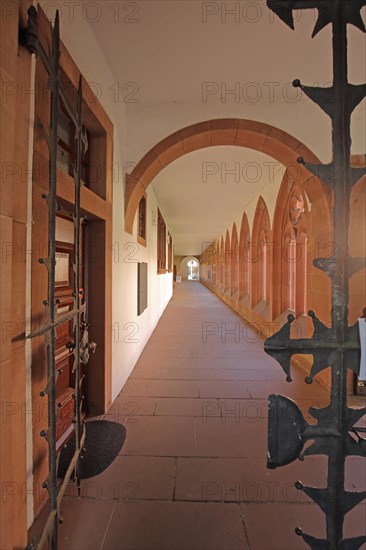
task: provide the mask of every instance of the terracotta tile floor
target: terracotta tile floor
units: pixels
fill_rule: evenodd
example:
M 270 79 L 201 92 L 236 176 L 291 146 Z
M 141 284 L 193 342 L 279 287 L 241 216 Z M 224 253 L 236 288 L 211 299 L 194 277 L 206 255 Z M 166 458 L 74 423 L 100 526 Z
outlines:
M 62 510 L 64 522 L 60 528 L 60 549 L 107 550 L 295 550 L 309 547 L 293 532 L 297 525 L 319 538 L 325 535 L 324 516 L 314 504 L 292 484 L 298 479 L 312 486 L 324 487 L 326 483 L 326 461 L 324 457 L 310 457 L 274 471 L 266 469 L 267 437 L 267 396 L 274 391 L 294 398 L 305 413 L 310 405 L 323 406 L 328 403 L 328 392 L 315 381 L 311 387 L 303 383 L 304 373 L 295 370 L 292 384 L 286 383 L 281 368 L 263 352 L 261 339 L 234 312 L 199 283 L 183 283 L 176 287 L 175 293 L 123 390 L 105 418 L 126 424 L 127 439 L 118 457 L 108 469 L 97 477 L 82 481 L 82 499 L 76 498 L 73 484 L 64 499 Z M 365 472 L 363 459 L 351 458 L 347 464 L 347 488 L 352 490 L 365 488 Z M 365 506 L 361 505 L 347 517 L 346 528 L 348 536 L 366 532 Z M 228 333 L 239 328 L 240 333 Z

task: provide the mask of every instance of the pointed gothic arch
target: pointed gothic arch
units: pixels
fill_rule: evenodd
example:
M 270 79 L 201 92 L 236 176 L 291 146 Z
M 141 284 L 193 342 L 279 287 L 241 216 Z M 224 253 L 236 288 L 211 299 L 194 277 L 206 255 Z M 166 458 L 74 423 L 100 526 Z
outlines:
M 251 268 L 253 285 L 252 286 L 252 307 L 261 302 L 270 303 L 271 259 L 271 225 L 267 206 L 261 195 L 257 203 L 253 224 L 251 250 L 252 248 L 251 261 Z
M 224 263 L 224 292 L 226 293 L 230 293 L 231 277 L 231 259 L 232 253 L 231 249 L 230 236 L 228 229 L 226 232 L 225 242 Z
M 249 295 L 250 291 L 250 230 L 247 215 L 244 211 L 242 218 L 240 231 L 239 248 L 239 300 Z
M 232 296 L 238 292 L 238 275 L 239 263 L 238 259 L 239 255 L 238 250 L 239 249 L 238 244 L 238 237 L 237 230 L 235 222 L 233 225 L 231 237 L 231 267 L 230 265 L 231 273 L 230 292 Z

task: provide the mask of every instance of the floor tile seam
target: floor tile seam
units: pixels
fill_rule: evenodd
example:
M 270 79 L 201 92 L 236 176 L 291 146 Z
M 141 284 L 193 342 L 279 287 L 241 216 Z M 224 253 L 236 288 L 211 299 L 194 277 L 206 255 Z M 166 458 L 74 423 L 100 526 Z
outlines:
M 252 550 L 251 549 L 248 532 L 245 521 L 244 511 L 242 509 L 240 505 L 242 503 L 238 503 L 239 508 L 239 512 L 241 520 L 241 525 L 243 533 L 245 544 L 247 545 L 247 549 L 250 550 Z
M 196 400 L 205 399 L 213 399 L 218 400 L 216 399 L 235 400 L 248 400 L 248 398 L 242 398 L 220 397 L 214 397 L 210 398 L 202 397 L 191 396 L 193 397 L 177 396 L 138 396 L 143 398 L 145 397 L 150 399 L 154 398 L 159 399 L 192 399 Z M 138 397 L 136 396 L 126 395 L 125 397 L 129 398 L 130 397 Z M 261 399 L 264 401 L 268 400 L 267 399 L 267 397 Z
M 289 500 L 280 500 L 276 499 L 268 500 L 252 500 L 254 499 L 248 500 L 235 499 L 237 500 L 208 499 L 200 500 L 202 499 L 175 498 L 174 493 L 172 497 L 164 498 L 149 497 L 143 498 L 130 498 L 102 497 L 97 502 L 103 501 L 107 502 L 112 500 L 115 504 L 124 503 L 126 504 L 131 503 L 156 502 L 184 503 L 197 504 L 204 504 L 209 503 L 214 504 L 263 505 L 276 505 L 307 506 L 313 506 L 316 504 L 310 501 L 296 502 Z M 90 504 L 97 501 L 91 497 L 80 497 L 80 500 Z M 103 538 L 102 544 L 104 544 L 105 538 L 111 522 L 115 506 L 112 511 L 111 516 L 108 522 L 107 530 Z M 103 546 L 101 546 L 101 550 L 102 550 Z
M 266 460 L 266 457 L 262 455 L 256 456 L 247 456 L 215 455 L 204 455 L 200 456 L 192 455 L 180 455 L 174 454 L 168 455 L 146 454 L 136 454 L 130 455 L 122 454 L 116 456 L 120 457 L 132 458 L 147 458 L 168 459 L 187 460 L 238 460 L 238 461 L 262 459 L 265 464 Z
M 141 378 L 136 377 L 132 377 L 128 380 L 135 380 L 142 381 L 140 380 L 152 381 L 187 382 L 265 382 L 269 382 L 268 380 L 236 379 L 237 380 L 229 379 L 220 379 L 206 378 L 202 379 L 192 378 L 150 378 L 141 377 Z
M 267 501 L 253 501 L 208 500 L 196 500 L 180 498 L 179 499 L 163 498 L 152 498 L 128 499 L 108 498 L 104 497 L 100 500 L 108 501 L 110 500 L 118 504 L 122 503 L 127 504 L 131 503 L 131 504 L 147 502 L 154 502 L 169 503 L 173 504 L 178 503 L 201 504 L 234 505 L 232 504 L 256 506 L 257 505 L 266 506 L 271 505 L 275 506 L 279 504 L 289 506 L 303 507 L 308 506 L 312 507 L 317 505 L 313 502 L 304 502 L 280 501 L 275 500 Z M 88 500 L 93 501 L 93 500 L 86 497 L 81 497 L 81 500 L 87 502 Z M 111 517 L 108 523 L 108 530 L 112 519 L 112 512 Z M 115 507 L 113 507 L 113 515 L 114 513 Z M 103 545 L 105 540 L 103 536 Z
M 204 499 L 200 500 L 185 498 L 174 499 L 164 498 L 129 498 L 101 497 L 101 500 L 111 500 L 121 502 L 142 502 L 146 500 L 151 501 L 174 502 L 205 503 L 209 502 L 216 503 L 222 503 L 229 504 L 234 503 L 253 504 L 251 505 L 262 504 L 273 505 L 281 503 L 282 504 L 298 506 L 316 506 L 318 505 L 310 500 L 298 501 L 289 499 L 287 500 L 272 499 L 262 500 L 258 499 L 238 500 L 230 500 Z M 93 497 L 81 496 L 76 498 L 83 502 L 96 501 Z M 113 511 L 112 509 L 111 514 L 112 516 Z M 67 497 L 66 493 L 64 496 Z M 365 502 L 364 506 L 366 506 Z
M 107 538 L 109 529 L 112 522 L 113 517 L 115 512 L 116 507 L 116 503 L 114 500 L 114 505 L 110 515 L 102 541 L 101 540 L 100 550 L 103 550 L 103 548 Z
M 178 461 L 177 457 L 175 457 L 174 462 L 175 467 L 174 472 L 174 478 L 173 491 L 172 500 L 175 501 L 176 487 L 177 475 L 178 465 Z
M 191 399 L 204 400 L 217 399 L 239 401 L 239 400 L 246 401 L 264 401 L 268 399 L 268 394 L 264 396 L 238 395 L 235 397 L 229 397 L 214 395 L 205 395 L 199 394 L 201 395 L 178 395 L 180 396 L 172 395 L 131 395 L 127 397 L 136 399 L 146 397 L 155 397 L 158 399 Z M 298 399 L 297 395 L 287 396 L 293 399 Z
M 155 403 L 154 410 L 152 415 L 145 415 L 148 416 L 156 416 L 156 412 L 158 403 L 157 399 L 159 399 L 155 397 Z
M 190 454 L 184 455 L 168 454 L 164 455 L 150 454 L 122 454 L 116 455 L 120 457 L 137 458 L 159 458 L 164 459 L 168 458 L 189 459 L 229 459 L 227 460 L 240 459 L 262 460 L 266 461 L 262 454 L 260 455 L 247 456 L 245 455 L 238 456 L 238 455 L 233 456 L 231 455 L 194 455 Z
M 168 418 L 172 417 L 177 418 L 207 418 L 200 414 L 189 414 L 185 413 L 183 414 L 166 413 L 162 414 L 144 414 L 136 415 L 132 418 L 162 418 L 166 417 Z M 255 424 L 258 420 L 262 419 L 263 420 L 268 418 L 267 414 L 266 416 L 262 416 L 257 419 L 252 421 L 248 421 L 248 423 Z M 137 422 L 130 420 L 127 421 L 123 420 L 121 424 L 125 425 L 130 424 L 136 424 Z M 217 412 L 217 415 L 211 415 L 210 418 L 218 418 L 223 419 L 222 413 Z M 241 423 L 241 420 L 235 420 L 232 422 L 237 424 Z M 235 411 L 228 411 L 224 418 L 226 418 L 228 413 L 232 412 L 234 415 Z M 108 420 L 108 417 L 112 417 L 116 415 L 107 415 L 106 420 Z M 214 404 L 212 401 L 210 404 Z
M 212 397 L 207 397 L 197 396 L 187 397 L 179 395 L 164 395 L 160 396 L 156 395 L 151 396 L 149 395 L 127 395 L 128 398 L 133 397 L 145 397 L 148 399 L 154 399 L 152 398 L 161 399 L 191 399 L 199 401 L 208 399 L 217 400 L 221 399 L 227 401 L 249 401 L 249 397 L 222 397 L 218 396 Z M 263 397 L 261 401 L 267 401 L 268 397 Z M 109 416 L 106 412 L 104 416 Z M 111 407 L 109 410 L 113 410 Z M 142 416 L 147 416 L 145 415 L 139 415 Z M 139 416 L 138 414 L 134 416 Z M 113 404 L 110 406 L 113 407 Z
M 198 456 L 198 446 L 197 429 L 197 424 L 196 417 L 194 417 L 193 425 L 194 429 L 194 439 L 195 455 Z

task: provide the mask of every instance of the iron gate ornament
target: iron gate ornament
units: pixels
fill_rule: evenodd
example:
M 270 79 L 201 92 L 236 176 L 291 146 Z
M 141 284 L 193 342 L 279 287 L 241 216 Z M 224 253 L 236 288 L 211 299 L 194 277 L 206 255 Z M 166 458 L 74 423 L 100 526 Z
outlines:
M 95 350 L 95 344 L 88 341 L 88 334 L 85 327 L 86 303 L 82 304 L 80 295 L 81 225 L 83 221 L 80 211 L 81 165 L 82 154 L 87 150 L 87 137 L 82 124 L 82 114 L 83 92 L 81 74 L 77 85 L 75 106 L 72 105 L 60 81 L 60 32 L 59 13 L 57 9 L 54 25 L 51 29 L 51 44 L 46 52 L 40 41 L 38 25 L 38 12 L 33 4 L 28 10 L 27 27 L 19 29 L 19 42 L 32 54 L 37 55 L 48 73 L 48 88 L 50 92 L 50 123 L 48 128 L 44 127 L 42 122 L 37 123 L 43 131 L 48 147 L 49 155 L 49 184 L 48 193 L 41 195 L 48 207 L 48 255 L 38 261 L 46 267 L 48 275 L 48 291 L 47 298 L 43 303 L 45 307 L 45 322 L 40 328 L 27 334 L 26 339 L 44 335 L 47 354 L 47 383 L 39 396 L 48 398 L 48 429 L 40 431 L 40 436 L 45 438 L 48 444 L 48 476 L 41 486 L 48 491 L 49 514 L 40 537 L 35 538 L 27 545 L 27 550 L 41 550 L 48 543 L 49 550 L 58 550 L 58 525 L 61 521 L 60 506 L 69 481 L 74 471 L 79 495 L 80 495 L 80 480 L 79 469 L 81 454 L 84 450 L 86 428 L 81 416 L 83 398 L 81 391 L 83 376 L 81 372 L 81 362 L 87 361 L 86 354 Z M 74 227 L 73 294 L 72 310 L 62 315 L 57 314 L 58 302 L 55 298 L 56 236 L 56 217 L 59 212 L 66 212 L 57 203 L 57 158 L 59 105 L 60 97 L 75 128 L 76 159 L 73 168 L 74 190 L 74 210 L 67 214 L 73 219 Z M 72 397 L 74 401 L 73 421 L 75 442 L 75 452 L 60 487 L 57 477 L 59 455 L 56 448 L 57 436 L 56 432 L 58 416 L 60 412 L 56 402 L 56 381 L 62 371 L 55 368 L 55 340 L 57 327 L 68 321 L 72 321 L 73 341 L 69 347 L 69 353 L 75 355 L 72 370 L 75 380 Z
M 327 539 L 323 540 L 304 533 L 299 527 L 294 530 L 313 550 L 358 550 L 366 540 L 366 535 L 343 539 L 343 527 L 345 515 L 366 498 L 366 491 L 356 492 L 345 491 L 345 461 L 348 456 L 366 457 L 366 439 L 362 438 L 363 429 L 354 427 L 366 413 L 366 408 L 358 409 L 349 407 L 347 403 L 347 369 L 358 375 L 360 367 L 360 343 L 358 323 L 348 327 L 349 280 L 352 275 L 366 266 L 366 259 L 349 256 L 349 223 L 350 199 L 352 188 L 366 172 L 366 168 L 352 168 L 350 162 L 351 139 L 350 134 L 351 114 L 366 95 L 366 85 L 352 85 L 347 80 L 347 24 L 353 25 L 362 31 L 366 31 L 360 12 L 366 4 L 366 0 L 267 0 L 267 5 L 289 28 L 294 29 L 293 9 L 318 9 L 318 18 L 312 34 L 313 38 L 328 25 L 332 24 L 333 58 L 333 86 L 324 88 L 306 86 L 296 79 L 292 86 L 298 87 L 329 116 L 332 122 L 333 162 L 329 164 L 314 165 L 301 158 L 297 160 L 309 171 L 321 180 L 333 194 L 333 236 L 338 249 L 331 259 L 318 258 L 313 261 L 313 265 L 324 272 L 331 280 L 332 289 L 331 306 L 331 327 L 326 327 L 313 311 L 309 311 L 313 326 L 313 334 L 311 338 L 292 339 L 290 334 L 294 316 L 289 314 L 287 323 L 275 334 L 265 340 L 263 349 L 283 367 L 287 381 L 291 382 L 291 359 L 294 354 L 311 354 L 313 358 L 312 368 L 304 382 L 311 384 L 314 377 L 327 368 L 331 370 L 330 404 L 324 408 L 311 407 L 308 412 L 318 421 L 314 426 L 306 422 L 298 405 L 288 398 L 278 395 L 269 395 L 268 442 L 268 468 L 274 468 L 285 465 L 305 456 L 323 454 L 328 455 L 328 481 L 326 489 L 305 486 L 299 481 L 295 483 L 296 488 L 307 494 L 321 509 L 326 516 Z M 303 450 L 306 441 L 313 442 Z

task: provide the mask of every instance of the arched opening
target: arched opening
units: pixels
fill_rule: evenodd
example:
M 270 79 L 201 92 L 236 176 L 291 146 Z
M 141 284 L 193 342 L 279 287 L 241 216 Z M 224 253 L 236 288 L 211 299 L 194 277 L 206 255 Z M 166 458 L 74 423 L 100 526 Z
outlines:
M 273 224 L 273 239 L 274 243 L 273 254 L 273 317 L 276 318 L 289 312 L 293 313 L 297 317 L 306 313 L 309 306 L 313 308 L 323 304 L 329 284 L 328 277 L 312 265 L 314 258 L 324 254 L 327 243 L 331 242 L 331 222 L 330 207 L 327 195 L 321 187 L 314 193 L 314 184 L 318 181 L 312 178 L 302 184 L 296 181 L 292 174 L 287 170 L 284 175 L 277 198 Z
M 228 229 L 226 232 L 225 244 L 224 261 L 224 291 L 226 294 L 230 294 L 231 276 L 231 260 L 232 252 L 230 244 L 230 237 Z
M 157 144 L 143 157 L 130 174 L 126 175 L 125 198 L 125 231 L 132 234 L 135 215 L 141 198 L 144 194 L 146 189 L 159 172 L 175 160 L 186 154 L 196 150 L 219 145 L 223 145 L 244 147 L 262 152 L 281 162 L 285 166 L 292 166 L 298 181 L 306 181 L 309 177 L 309 173 L 303 165 L 297 164 L 297 158 L 302 155 L 308 162 L 316 163 L 320 160 L 305 146 L 294 137 L 279 129 L 267 124 L 251 120 L 236 119 L 218 119 L 197 123 L 182 129 L 170 135 Z M 322 185 L 318 182 L 315 188 Z
M 269 302 L 269 256 L 269 242 L 268 233 L 265 228 L 260 232 L 259 247 L 261 251 L 260 269 L 261 273 L 260 275 L 259 282 L 260 287 L 258 293 L 260 300 L 265 302 Z
M 220 290 L 224 290 L 224 275 L 225 255 L 225 249 L 223 237 L 222 236 L 220 244 L 219 257 L 219 286 Z
M 181 279 L 189 281 L 198 281 L 200 277 L 200 262 L 198 258 L 193 256 L 187 256 L 181 260 L 180 267 Z
M 220 243 L 218 239 L 217 239 L 214 244 L 213 251 L 213 258 L 212 256 L 213 264 L 213 285 L 216 287 L 220 286 L 219 285 L 219 280 L 220 258 L 220 249 L 219 247 Z
M 231 295 L 236 299 L 238 292 L 238 271 L 239 267 L 238 256 L 239 255 L 238 250 L 238 238 L 236 224 L 234 223 L 232 231 L 231 246 Z
M 248 220 L 246 213 L 244 212 L 242 219 L 240 232 L 239 251 L 239 300 L 245 300 L 249 305 L 250 281 L 250 232 Z
M 287 178 L 287 186 L 281 187 L 280 209 L 276 206 L 272 229 L 272 221 L 267 210 L 265 227 L 257 228 L 260 224 L 258 208 L 255 217 L 254 228 L 242 220 L 239 237 L 232 228 L 215 243 L 209 257 L 202 258 L 200 279 L 213 286 L 218 294 L 224 294 L 230 302 L 238 304 L 246 310 L 253 308 L 261 319 L 275 318 L 286 309 L 303 313 L 308 305 L 321 301 L 319 314 L 327 318 L 329 313 L 324 296 L 328 293 L 329 281 L 321 280 L 326 276 L 312 265 L 312 260 L 321 254 L 314 247 L 319 241 L 323 246 L 332 238 L 329 234 L 330 220 L 330 194 L 319 180 L 307 171 L 305 167 L 297 162 L 299 155 L 316 164 L 319 160 L 302 144 L 293 137 L 274 127 L 253 121 L 237 119 L 219 119 L 192 125 L 170 135 L 149 151 L 126 178 L 126 230 L 131 232 L 134 221 L 133 206 L 134 198 L 147 188 L 153 178 L 159 185 L 165 181 L 155 177 L 166 167 L 184 155 L 206 148 L 212 148 L 222 145 L 252 149 L 279 161 L 286 170 L 283 181 Z M 320 217 L 316 233 L 320 241 L 309 240 L 307 232 L 297 234 L 296 239 L 291 237 L 291 231 L 287 233 L 285 243 L 283 221 L 290 191 L 294 182 L 302 189 L 306 190 L 306 201 L 311 207 L 312 214 Z M 288 257 L 284 270 L 283 247 Z M 308 252 L 312 245 L 312 258 L 307 258 Z M 235 252 L 235 239 L 237 239 L 237 252 Z M 272 202 L 269 198 L 269 206 L 272 211 Z M 307 296 L 300 288 L 307 290 Z M 310 227 L 313 233 L 313 221 Z M 322 212 L 326 213 L 321 219 Z
M 282 308 L 284 310 L 289 309 L 297 316 L 301 315 L 306 313 L 306 301 L 307 287 L 306 283 L 307 255 L 307 207 L 304 192 L 299 185 L 294 184 L 289 195 L 285 212 L 283 233 L 284 237 L 284 243 L 282 258 L 282 273 L 288 273 L 288 287 L 284 293 Z
M 252 281 L 252 307 L 261 305 L 262 309 L 266 307 L 270 300 L 271 262 L 271 232 L 270 221 L 267 207 L 262 197 L 260 195 L 256 208 L 253 225 L 253 237 L 251 245 L 252 250 L 251 259 Z

